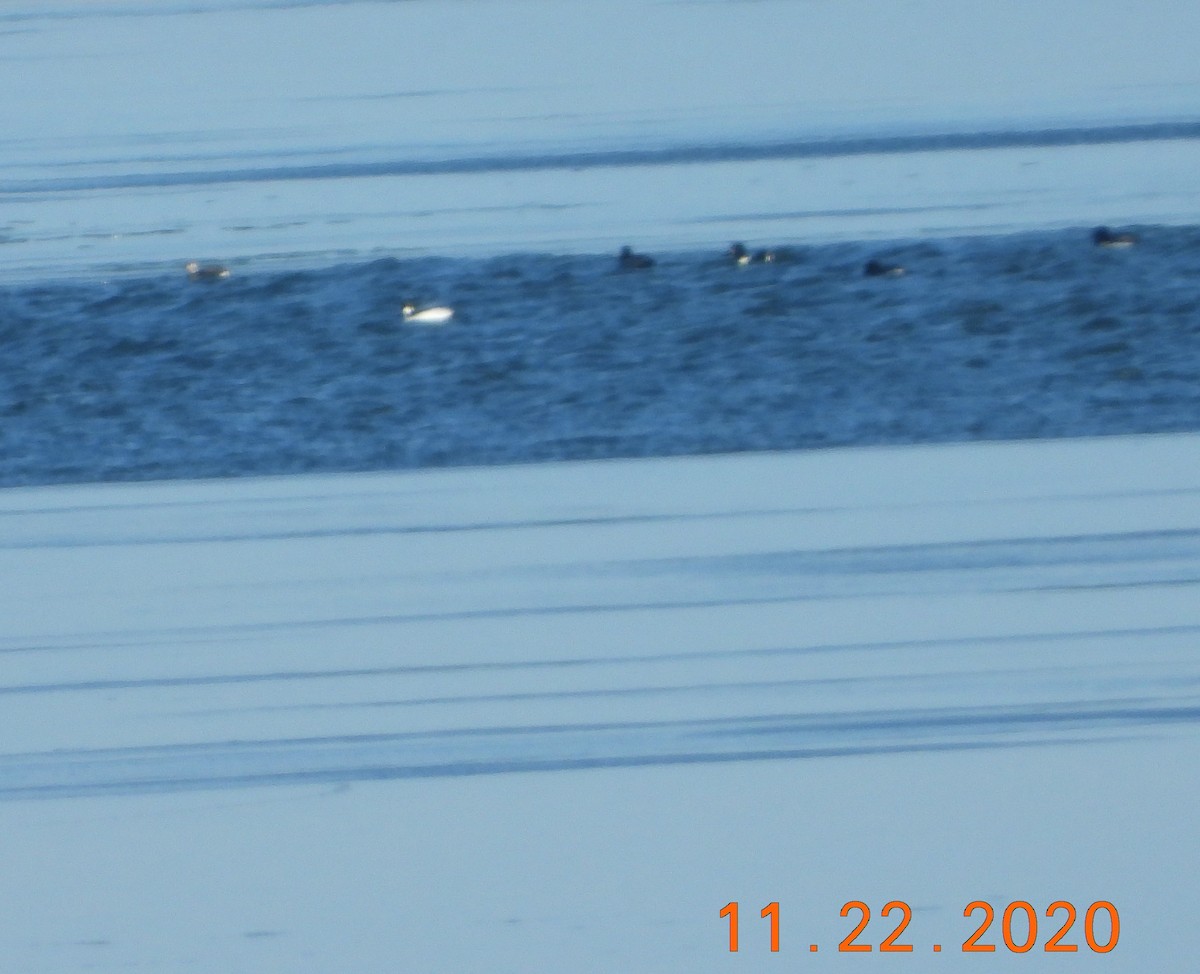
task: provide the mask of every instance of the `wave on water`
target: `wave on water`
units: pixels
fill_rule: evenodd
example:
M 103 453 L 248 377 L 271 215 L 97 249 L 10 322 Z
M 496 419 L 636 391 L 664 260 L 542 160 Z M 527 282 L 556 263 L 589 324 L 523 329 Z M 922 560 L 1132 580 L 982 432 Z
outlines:
M 0 483 L 5 485 L 373 469 L 931 441 L 1043 437 L 1196 429 L 1200 408 L 1200 227 L 1145 227 L 1138 246 L 1118 252 L 1093 247 L 1084 229 L 877 245 L 831 244 L 781 251 L 776 263 L 736 267 L 714 253 L 664 254 L 649 272 L 618 273 L 613 256 L 516 255 L 484 259 L 388 259 L 308 270 L 262 271 L 235 265 L 229 280 L 190 282 L 182 270 L 105 282 L 43 282 L 0 289 L 0 338 L 7 380 L 0 388 Z M 441 329 L 406 325 L 399 308 L 408 299 L 453 304 L 457 316 Z M 865 278 L 864 262 L 877 255 L 908 267 L 904 278 Z

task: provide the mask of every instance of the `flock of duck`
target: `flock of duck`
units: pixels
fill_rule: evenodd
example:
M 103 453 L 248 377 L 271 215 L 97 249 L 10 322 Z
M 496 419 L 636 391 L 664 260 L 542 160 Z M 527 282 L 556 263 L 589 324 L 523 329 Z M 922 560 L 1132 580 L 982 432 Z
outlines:
M 742 242 L 734 242 L 726 251 L 724 255 L 726 261 L 736 266 L 774 263 L 780 259 L 779 252 L 768 249 L 761 249 L 750 252 Z M 618 269 L 623 271 L 649 269 L 655 265 L 654 259 L 646 255 L 633 252 L 629 246 L 624 246 L 618 255 Z M 902 265 L 886 263 L 878 259 L 871 259 L 864 267 L 864 275 L 870 277 L 899 277 L 907 271 Z
M 448 306 L 420 306 L 407 301 L 400 310 L 405 323 L 436 325 L 444 324 L 453 318 L 454 310 Z M 768 249 L 749 251 L 742 242 L 734 242 L 725 252 L 724 257 L 727 262 L 736 266 L 775 263 L 779 258 L 779 252 Z M 189 280 L 197 282 L 214 282 L 228 278 L 231 272 L 227 266 L 216 264 L 201 264 L 195 260 L 184 265 Z M 1092 231 L 1093 246 L 1105 248 L 1128 248 L 1138 240 L 1132 233 L 1116 233 L 1106 226 L 1099 226 Z M 623 246 L 617 257 L 617 271 L 649 270 L 657 263 L 651 256 L 634 252 L 630 246 Z M 899 277 L 907 273 L 904 266 L 872 258 L 863 266 L 863 275 L 867 277 Z

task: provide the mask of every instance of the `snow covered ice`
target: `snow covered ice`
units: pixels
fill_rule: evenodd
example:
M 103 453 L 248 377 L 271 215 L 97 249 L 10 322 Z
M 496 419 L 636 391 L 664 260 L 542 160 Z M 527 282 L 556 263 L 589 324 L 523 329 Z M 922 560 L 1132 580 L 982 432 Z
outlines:
M 3 494 L 4 750 L 0 763 L 6 898 L 3 951 L 22 970 L 118 969 L 132 963 L 164 969 L 355 970 L 724 970 L 763 962 L 765 940 L 747 923 L 743 951 L 729 955 L 717 911 L 729 900 L 783 904 L 784 955 L 815 970 L 842 970 L 843 902 L 906 900 L 914 910 L 910 942 L 950 944 L 937 963 L 966 970 L 964 907 L 975 899 L 1115 903 L 1125 924 L 1116 951 L 1086 958 L 1111 970 L 1171 969 L 1181 905 L 1193 898 L 1189 805 L 1194 801 L 1200 509 L 1197 437 L 1189 435 L 868 449 L 225 481 L 14 489 Z M 1061 969 L 1050 954 L 990 957 L 988 969 Z

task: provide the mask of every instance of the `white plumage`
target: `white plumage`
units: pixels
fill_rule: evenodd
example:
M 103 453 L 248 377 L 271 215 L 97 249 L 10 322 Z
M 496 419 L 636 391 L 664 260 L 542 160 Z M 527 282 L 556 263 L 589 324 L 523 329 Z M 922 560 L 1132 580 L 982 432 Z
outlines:
M 437 325 L 447 323 L 453 316 L 454 312 L 452 308 L 445 306 L 438 306 L 423 308 L 418 308 L 410 303 L 403 306 L 402 311 L 404 321 L 409 323 Z

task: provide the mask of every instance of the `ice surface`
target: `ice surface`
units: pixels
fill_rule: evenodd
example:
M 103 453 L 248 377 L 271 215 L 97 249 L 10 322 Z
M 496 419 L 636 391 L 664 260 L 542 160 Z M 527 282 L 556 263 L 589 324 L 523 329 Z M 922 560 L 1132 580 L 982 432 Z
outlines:
M 770 960 L 757 910 L 774 899 L 784 904 L 782 963 L 839 971 L 856 962 L 835 948 L 852 926 L 837 915 L 844 901 L 905 899 L 915 910 L 909 940 L 944 970 L 1064 969 L 1051 954 L 964 956 L 969 901 L 1114 901 L 1124 922 L 1117 950 L 1067 959 L 1082 970 L 1170 970 L 1187 939 L 1179 920 L 1196 908 L 1194 842 L 1200 563 L 1200 439 L 1177 435 L 1027 443 L 846 450 L 359 475 L 20 489 L 0 492 L 3 750 L 0 760 L 1 953 L 19 970 L 445 971 L 705 971 L 758 969 Z M 744 950 L 729 955 L 720 907 L 742 901 Z M 876 955 L 876 965 L 907 971 L 916 957 Z

